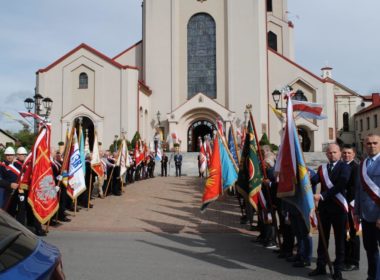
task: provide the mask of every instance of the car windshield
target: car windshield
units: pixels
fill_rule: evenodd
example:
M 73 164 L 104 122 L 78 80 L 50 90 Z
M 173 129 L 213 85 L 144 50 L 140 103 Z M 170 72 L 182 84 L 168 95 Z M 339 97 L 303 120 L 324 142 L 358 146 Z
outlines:
M 38 241 L 37 237 L 31 232 L 26 228 L 19 223 L 13 218 L 2 210 L 0 210 L 0 272 L 1 272 L 15 265 L 29 256 L 35 249 L 37 245 Z

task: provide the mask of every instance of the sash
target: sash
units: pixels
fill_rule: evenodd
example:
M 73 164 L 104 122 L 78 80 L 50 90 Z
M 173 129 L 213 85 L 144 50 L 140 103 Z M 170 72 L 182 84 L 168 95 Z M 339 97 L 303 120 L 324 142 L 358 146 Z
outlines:
M 7 170 L 12 172 L 13 173 L 17 176 L 21 175 L 20 174 L 19 168 L 18 170 L 13 164 L 12 162 L 11 164 L 7 165 L 5 165 Z
M 361 171 L 360 173 L 361 177 L 361 181 L 363 188 L 367 193 L 371 199 L 375 202 L 377 206 L 380 206 L 380 189 L 371 179 L 368 175 L 367 172 L 367 165 L 366 167 L 367 157 L 361 164 Z
M 328 189 L 330 189 L 334 186 L 333 185 L 328 175 L 327 164 L 324 164 L 320 167 L 322 167 L 322 178 L 323 182 Z M 348 213 L 348 206 L 347 202 L 345 198 L 341 193 L 337 193 L 335 196 L 336 202 L 343 208 L 346 213 Z

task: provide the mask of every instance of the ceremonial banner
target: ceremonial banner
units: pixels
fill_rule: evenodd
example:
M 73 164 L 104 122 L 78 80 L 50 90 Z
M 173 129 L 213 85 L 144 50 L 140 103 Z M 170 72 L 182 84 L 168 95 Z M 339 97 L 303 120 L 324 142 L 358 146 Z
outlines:
M 201 173 L 204 173 L 206 171 L 207 165 L 207 157 L 201 140 L 200 143 L 200 149 L 199 158 L 200 156 L 199 162 L 200 160 L 199 165 L 200 165 L 199 168 Z
M 222 174 L 222 190 L 224 191 L 228 188 L 234 185 L 238 178 L 238 176 L 237 172 L 225 146 L 223 145 L 221 137 L 217 137 L 219 142 L 218 144 L 219 146 L 221 164 Z
M 207 178 L 203 193 L 201 211 L 202 213 L 206 209 L 209 204 L 217 199 L 222 193 L 222 179 L 221 160 L 219 148 L 219 141 L 217 137 L 215 137 L 214 142 L 214 149 L 210 160 L 209 171 L 209 177 Z
M 129 161 L 130 163 L 128 156 L 129 158 L 129 154 L 126 141 L 127 140 L 123 139 L 121 145 L 119 153 L 119 157 L 118 157 L 116 165 L 119 166 L 120 166 L 120 176 L 121 176 L 126 173 L 127 169 L 130 166 Z
M 239 171 L 237 185 L 237 189 L 241 195 L 247 199 L 256 210 L 258 209 L 259 196 L 260 192 L 263 175 L 260 167 L 260 163 L 258 155 L 257 146 L 257 140 L 255 137 L 252 124 L 250 120 L 248 122 L 248 129 L 246 133 L 245 141 L 242 153 L 239 167 Z
M 38 221 L 43 224 L 47 222 L 56 212 L 58 210 L 59 204 L 52 167 L 50 156 L 50 125 L 44 125 L 41 129 L 34 144 L 32 149 L 33 157 L 32 161 L 33 163 L 33 171 L 31 175 L 31 183 L 28 196 L 28 203 L 30 204 L 34 214 Z
M 237 166 L 238 165 L 239 165 L 238 155 L 237 151 L 237 147 L 234 134 L 232 124 L 229 130 L 228 137 L 228 147 L 231 154 Z
M 162 159 L 162 155 L 161 151 L 159 147 L 157 147 L 157 150 L 155 160 L 157 161 L 161 161 Z
M 79 150 L 82 164 L 83 172 L 85 175 L 86 173 L 86 165 L 84 164 L 85 162 L 86 153 L 85 148 L 86 150 L 85 146 L 84 135 L 83 130 L 81 125 L 80 124 L 79 131 Z
M 210 143 L 210 140 L 207 136 L 204 142 L 207 161 L 207 166 L 210 166 L 211 159 L 212 155 L 212 151 Z
M 91 166 L 92 170 L 96 173 L 99 178 L 104 177 L 104 171 L 100 156 L 99 152 L 99 148 L 97 135 L 96 131 L 94 137 L 93 154 L 92 152 Z
M 70 152 L 68 182 L 67 193 L 72 199 L 76 199 L 80 194 L 86 190 L 85 178 L 82 167 L 84 163 L 82 162 L 79 150 L 77 136 L 75 131 L 72 139 L 72 143 Z
M 279 164 L 281 167 L 279 175 L 280 180 L 278 187 L 278 192 L 277 196 L 281 198 L 295 206 L 301 214 L 308 230 L 310 231 L 310 223 L 313 218 L 311 214 L 314 207 L 313 195 L 310 178 L 306 164 L 304 160 L 303 153 L 299 139 L 297 129 L 293 118 L 292 101 L 289 96 L 288 100 L 287 117 L 287 121 L 285 129 L 285 135 L 281 147 L 286 147 L 286 149 L 282 149 L 281 156 L 278 160 Z M 282 161 L 290 161 L 285 163 Z
M 142 162 L 139 148 L 138 146 L 138 142 L 136 141 L 134 152 L 135 161 L 136 165 L 136 167 Z

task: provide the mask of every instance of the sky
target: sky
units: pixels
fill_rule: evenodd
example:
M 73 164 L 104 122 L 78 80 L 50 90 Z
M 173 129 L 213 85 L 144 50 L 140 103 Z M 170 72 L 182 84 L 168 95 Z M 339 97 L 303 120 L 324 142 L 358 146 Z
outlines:
M 110 0 L 104 1 L 82 0 L 14 0 L 2 2 L 0 14 L 0 112 L 7 112 L 18 118 L 17 111 L 25 110 L 23 100 L 34 95 L 36 71 L 47 66 L 80 44 L 85 43 L 112 58 L 141 39 L 141 0 Z M 288 0 L 288 17 L 294 24 L 296 62 L 319 76 L 321 67 L 328 65 L 333 68 L 333 79 L 364 95 L 380 91 L 380 81 L 379 77 L 380 59 L 377 48 L 380 44 L 380 18 L 377 13 L 380 9 L 380 1 L 376 0 L 356 1 L 356 0 Z M 21 130 L 21 125 L 0 114 L 0 129 Z

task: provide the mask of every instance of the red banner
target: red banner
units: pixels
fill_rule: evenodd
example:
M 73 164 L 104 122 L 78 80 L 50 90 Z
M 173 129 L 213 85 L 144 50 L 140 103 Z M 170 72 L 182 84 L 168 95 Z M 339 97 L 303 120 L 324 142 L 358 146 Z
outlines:
M 46 126 L 41 129 L 36 141 L 34 144 L 32 152 L 33 154 L 33 170 L 30 191 L 29 189 L 28 201 L 32 208 L 35 216 L 42 224 L 46 223 L 55 213 L 58 210 L 59 204 L 57 193 L 55 188 L 55 184 L 51 162 L 50 155 L 50 127 Z

